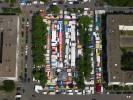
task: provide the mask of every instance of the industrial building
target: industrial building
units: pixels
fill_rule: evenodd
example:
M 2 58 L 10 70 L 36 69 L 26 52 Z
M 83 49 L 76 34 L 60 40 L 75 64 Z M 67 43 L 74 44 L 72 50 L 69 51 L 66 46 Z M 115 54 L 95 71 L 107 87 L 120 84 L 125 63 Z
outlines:
M 125 71 L 121 69 L 121 58 L 122 52 L 121 48 L 129 47 L 133 47 L 133 41 L 132 43 L 133 37 L 133 35 L 122 35 L 125 34 L 127 32 L 133 32 L 133 15 L 119 14 L 120 15 L 112 14 L 108 14 L 107 17 L 106 21 L 106 25 L 107 29 L 106 28 L 107 51 L 107 61 L 108 77 L 109 85 L 133 85 L 133 71 Z
M 13 80 L 17 80 L 18 68 L 18 45 L 19 39 L 18 35 L 19 31 L 19 17 L 15 15 L 0 15 L 0 79 L 3 80 L 8 79 Z

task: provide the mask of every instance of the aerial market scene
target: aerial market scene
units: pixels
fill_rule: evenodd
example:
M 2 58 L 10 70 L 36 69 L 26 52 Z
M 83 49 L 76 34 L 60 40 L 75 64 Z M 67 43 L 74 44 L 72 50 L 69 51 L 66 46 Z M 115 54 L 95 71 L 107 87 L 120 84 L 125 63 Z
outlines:
M 0 0 L 0 100 L 71 100 L 133 100 L 133 30 L 133 0 Z
M 43 24 L 43 21 L 46 25 L 44 26 L 47 31 L 47 32 L 43 34 L 45 40 L 46 39 L 45 43 L 43 47 L 45 52 L 44 57 L 45 60 L 44 65 L 40 66 L 36 66 L 36 63 L 34 67 L 44 71 L 46 79 L 46 83 L 43 84 L 44 88 L 43 89 L 43 94 L 67 94 L 71 95 L 75 94 L 79 95 L 86 94 L 94 94 L 94 67 L 94 63 L 91 63 L 91 59 L 93 62 L 93 52 L 91 42 L 92 35 L 93 35 L 92 31 L 93 25 L 92 27 L 93 20 L 91 14 L 90 16 L 84 15 L 78 16 L 74 13 L 71 13 L 67 11 L 62 12 L 61 10 L 59 16 L 54 16 L 50 14 L 49 15 L 45 15 L 45 13 L 42 9 L 39 14 L 40 14 L 42 22 Z M 39 39 L 43 39 L 43 37 L 38 36 Z M 84 90 L 82 89 L 87 88 Z M 35 41 L 34 38 L 33 41 Z M 39 49 L 39 47 L 36 48 Z M 35 33 L 38 34 L 40 33 Z M 33 58 L 34 60 L 34 55 Z

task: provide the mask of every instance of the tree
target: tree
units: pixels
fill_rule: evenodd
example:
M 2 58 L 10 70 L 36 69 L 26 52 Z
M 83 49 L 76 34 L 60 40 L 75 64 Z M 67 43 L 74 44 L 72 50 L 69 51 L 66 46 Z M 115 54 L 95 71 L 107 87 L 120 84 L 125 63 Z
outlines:
M 40 83 L 44 88 L 47 82 L 47 77 L 45 72 L 44 72 L 42 74 L 41 72 L 39 79 L 40 79 Z
M 16 2 L 16 0 L 5 0 L 6 3 L 11 3 L 12 4 Z
M 34 16 L 33 15 L 33 19 L 32 23 L 33 21 L 32 28 L 32 53 L 34 65 L 38 66 L 45 65 L 44 59 L 45 61 L 45 57 L 44 55 L 46 51 L 44 47 L 45 44 L 46 46 L 46 39 L 47 41 L 45 34 L 46 36 L 47 30 L 47 24 L 43 22 L 43 20 L 41 16 L 37 14 Z
M 3 83 L 3 87 L 6 92 L 12 92 L 15 88 L 15 84 L 13 80 L 4 80 Z
M 87 16 L 81 16 L 80 18 L 79 16 L 79 21 L 77 21 L 81 24 L 83 24 L 84 28 L 88 26 L 91 22 L 91 19 Z
M 124 51 L 121 57 L 121 61 L 122 67 L 121 66 L 122 70 L 126 70 L 124 71 L 129 70 L 133 70 L 133 52 L 130 52 Z
M 54 5 L 51 5 L 53 6 L 50 6 L 49 11 L 52 13 L 57 15 L 58 13 L 59 15 L 60 9 L 58 6 Z
M 43 68 L 39 70 L 35 70 L 33 73 L 34 76 L 36 80 L 40 80 L 40 83 L 44 88 L 47 82 L 47 76 L 45 72 L 43 71 L 44 69 Z
M 10 13 L 14 14 L 18 14 L 21 13 L 21 9 L 19 8 L 2 8 L 3 13 L 9 14 L 7 13 L 11 14 Z
M 105 3 L 106 1 L 109 5 L 116 6 L 133 6 L 133 0 L 105 0 Z
M 91 23 L 91 19 L 87 16 L 82 16 L 80 17 L 79 17 L 78 21 L 79 25 L 79 29 L 80 37 L 79 35 L 80 44 L 83 45 L 83 56 L 81 56 L 79 57 L 79 61 L 77 65 L 78 67 L 79 74 L 81 78 L 80 77 L 80 81 L 78 81 L 78 83 L 83 85 L 81 87 L 83 88 L 84 86 L 82 82 L 81 80 L 84 80 L 85 77 L 85 79 L 89 78 L 91 70 L 92 70 L 91 65 L 91 60 L 90 56 L 91 50 L 92 49 L 88 48 L 90 44 L 90 36 L 89 32 L 90 33 L 88 29 L 88 25 Z

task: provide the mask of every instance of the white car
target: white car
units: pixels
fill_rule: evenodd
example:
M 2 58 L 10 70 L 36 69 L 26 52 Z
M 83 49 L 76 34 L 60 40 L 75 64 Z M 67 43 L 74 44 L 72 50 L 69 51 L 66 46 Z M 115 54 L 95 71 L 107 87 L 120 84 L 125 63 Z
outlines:
M 70 93 L 74 91 L 70 89 L 66 91 Z
M 79 92 L 77 91 L 79 90 L 74 90 L 75 93 Z
M 69 4 L 73 4 L 73 2 L 69 2 Z
M 77 92 L 77 95 L 82 95 L 82 92 Z
M 28 46 L 26 44 L 25 51 L 25 55 L 27 55 L 28 51 Z
M 42 92 L 42 94 L 46 95 L 48 93 L 46 92 Z
M 26 26 L 29 26 L 29 21 L 27 21 L 26 24 Z
M 53 5 L 57 5 L 57 2 L 53 2 Z
M 23 97 L 22 96 L 21 94 L 18 94 L 14 97 L 19 98 Z
M 44 2 L 40 1 L 40 4 L 44 4 Z
M 26 51 L 25 49 L 25 55 L 29 54 L 28 53 L 27 49 Z
M 71 92 L 69 93 L 67 94 L 69 95 L 73 95 L 73 93 Z
M 49 95 L 55 95 L 57 93 L 53 92 L 49 92 Z

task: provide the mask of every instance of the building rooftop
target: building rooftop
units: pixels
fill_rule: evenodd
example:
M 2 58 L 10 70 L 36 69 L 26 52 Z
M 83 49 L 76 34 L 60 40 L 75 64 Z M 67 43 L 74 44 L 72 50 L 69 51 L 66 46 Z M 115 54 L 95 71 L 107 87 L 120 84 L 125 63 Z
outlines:
M 109 84 L 116 84 L 125 83 L 129 84 L 127 83 L 132 83 L 133 81 L 133 75 L 132 77 L 133 72 L 131 71 L 125 71 L 121 70 L 121 57 L 122 53 L 121 51 L 121 47 L 128 47 L 128 46 L 132 47 L 133 45 L 133 35 L 121 35 L 121 32 L 124 31 L 124 32 L 128 30 L 120 30 L 119 31 L 119 26 L 122 25 L 129 26 L 133 26 L 133 15 L 127 15 L 119 14 L 121 15 L 116 14 L 118 15 L 112 14 L 110 14 L 108 15 L 107 16 L 106 22 L 107 26 L 107 32 L 106 30 L 107 36 L 106 34 L 107 40 L 107 63 L 109 78 Z M 127 27 L 125 28 L 127 29 Z
M 17 58 L 16 54 L 17 50 L 16 51 L 17 43 L 17 36 L 19 29 L 19 17 L 15 15 L 7 15 L 9 16 L 4 15 L 0 15 L 0 78 L 9 78 L 13 79 L 13 77 L 15 78 L 17 74 L 16 71 L 17 73 L 16 69 L 17 71 L 16 65 L 17 67 L 16 58 L 17 60 L 16 56 Z

